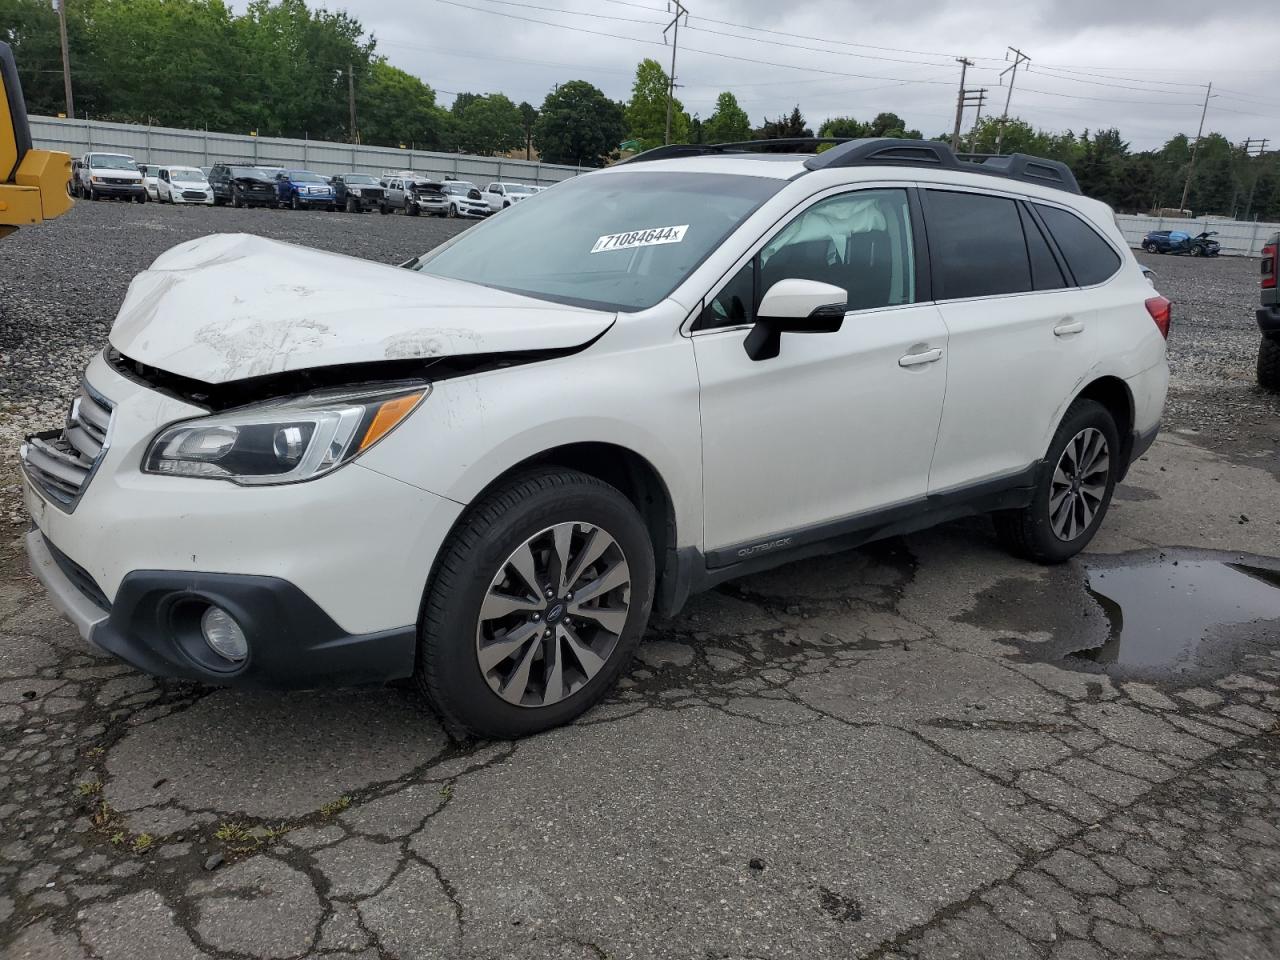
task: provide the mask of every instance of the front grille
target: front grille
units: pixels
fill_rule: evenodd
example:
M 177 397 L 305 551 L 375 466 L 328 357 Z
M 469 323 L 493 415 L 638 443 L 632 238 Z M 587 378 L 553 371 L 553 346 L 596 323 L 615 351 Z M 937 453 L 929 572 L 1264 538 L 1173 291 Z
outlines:
M 384 195 L 384 191 L 380 189 L 368 188 L 361 188 L 361 196 L 365 199 L 381 199 Z
M 124 178 L 104 178 L 108 184 L 119 185 L 125 185 L 136 184 L 139 182 Z
M 45 537 L 44 543 L 57 566 L 72 583 L 84 596 L 101 609 L 109 612 L 111 605 L 105 594 L 90 574 L 82 567 L 72 560 Z
M 20 457 L 26 473 L 35 484 L 54 501 L 69 510 L 73 509 L 94 471 L 106 447 L 112 412 L 110 403 L 84 385 L 72 402 L 64 429 L 31 435 L 20 449 Z
M 201 191 L 189 191 L 182 191 L 182 197 L 187 200 L 204 200 L 207 198 L 205 193 Z

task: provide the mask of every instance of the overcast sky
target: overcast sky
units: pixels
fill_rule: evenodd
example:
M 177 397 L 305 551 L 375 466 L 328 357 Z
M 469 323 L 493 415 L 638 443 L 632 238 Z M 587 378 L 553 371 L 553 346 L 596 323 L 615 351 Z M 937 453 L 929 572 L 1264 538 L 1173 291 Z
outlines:
M 1046 129 L 1118 127 L 1136 150 L 1158 146 L 1178 131 L 1194 135 L 1207 82 L 1215 82 L 1205 131 L 1219 131 L 1234 141 L 1267 136 L 1280 147 L 1280 69 L 1274 66 L 1274 31 L 1259 28 L 1257 8 L 1250 4 L 1173 0 L 1139 3 L 1134 0 L 875 0 L 688 0 L 689 20 L 681 28 L 677 75 L 685 108 L 707 119 L 721 90 L 733 91 L 756 125 L 798 105 L 815 131 L 824 118 L 843 114 L 865 119 L 889 109 L 928 135 L 952 128 L 961 55 L 974 59 L 965 86 L 988 88 L 989 111 L 1000 112 L 1007 89 L 999 83 L 1007 46 L 1017 46 L 1032 58 L 1029 71 L 1020 68 L 1009 112 Z M 425 79 L 448 105 L 457 91 L 497 92 L 538 105 L 555 82 L 586 79 L 619 101 L 628 98 L 636 62 L 649 55 L 669 66 L 671 50 L 662 44 L 666 0 L 347 0 L 328 4 L 345 8 L 376 36 L 379 50 L 391 63 Z

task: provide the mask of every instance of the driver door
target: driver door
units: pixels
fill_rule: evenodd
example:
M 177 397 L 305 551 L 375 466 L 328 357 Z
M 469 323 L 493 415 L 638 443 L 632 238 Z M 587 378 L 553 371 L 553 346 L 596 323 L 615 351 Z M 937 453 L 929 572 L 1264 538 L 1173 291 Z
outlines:
M 704 538 L 709 566 L 723 566 L 770 550 L 802 545 L 844 531 L 863 514 L 924 498 L 942 412 L 946 375 L 947 329 L 929 295 L 917 201 L 910 189 L 894 187 L 846 191 L 818 199 L 771 236 L 708 297 L 692 332 L 699 377 L 704 470 Z M 782 279 L 809 279 L 842 287 L 849 296 L 844 323 L 836 333 L 783 333 L 778 357 L 754 362 L 743 348 L 759 302 L 770 286 Z

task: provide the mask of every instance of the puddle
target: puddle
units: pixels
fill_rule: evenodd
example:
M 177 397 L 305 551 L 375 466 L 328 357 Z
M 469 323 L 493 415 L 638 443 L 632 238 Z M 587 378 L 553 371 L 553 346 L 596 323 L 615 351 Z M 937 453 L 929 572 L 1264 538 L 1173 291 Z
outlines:
M 1108 615 L 1111 637 L 1101 646 L 1073 652 L 1068 657 L 1090 660 L 1102 666 L 1137 672 L 1188 673 L 1229 655 L 1227 649 L 1245 643 L 1280 645 L 1280 571 L 1242 563 L 1211 560 L 1169 559 L 1127 566 L 1090 568 L 1087 588 Z

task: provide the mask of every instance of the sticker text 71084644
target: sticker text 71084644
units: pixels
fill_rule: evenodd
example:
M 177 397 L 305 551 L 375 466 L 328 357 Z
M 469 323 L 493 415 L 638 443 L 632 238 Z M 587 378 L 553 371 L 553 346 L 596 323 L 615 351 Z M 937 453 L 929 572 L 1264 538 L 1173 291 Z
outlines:
M 595 253 L 639 247 L 682 242 L 689 225 L 686 224 L 642 229 L 601 236 L 595 242 L 590 252 Z

